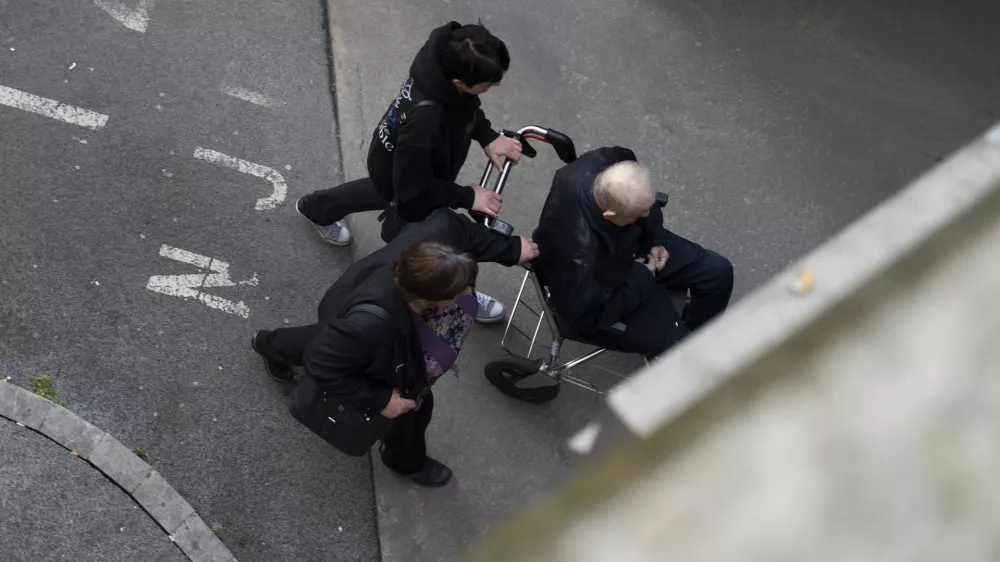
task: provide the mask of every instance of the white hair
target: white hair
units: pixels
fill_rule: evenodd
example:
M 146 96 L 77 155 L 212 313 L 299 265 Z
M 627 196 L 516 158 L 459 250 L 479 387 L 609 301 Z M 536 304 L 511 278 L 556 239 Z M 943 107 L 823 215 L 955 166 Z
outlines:
M 593 190 L 596 202 L 602 210 L 611 211 L 618 215 L 625 216 L 639 216 L 648 211 L 654 202 L 655 196 L 648 169 L 633 161 L 626 161 L 614 164 L 599 174 L 595 181 Z

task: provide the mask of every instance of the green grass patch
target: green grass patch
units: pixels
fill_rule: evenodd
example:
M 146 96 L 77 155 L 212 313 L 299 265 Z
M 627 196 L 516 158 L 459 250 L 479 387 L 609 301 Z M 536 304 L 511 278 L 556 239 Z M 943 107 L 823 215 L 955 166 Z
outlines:
M 64 407 L 66 406 L 66 402 L 60 399 L 52 384 L 52 380 L 50 376 L 34 377 L 28 376 L 29 389 L 34 393 Z

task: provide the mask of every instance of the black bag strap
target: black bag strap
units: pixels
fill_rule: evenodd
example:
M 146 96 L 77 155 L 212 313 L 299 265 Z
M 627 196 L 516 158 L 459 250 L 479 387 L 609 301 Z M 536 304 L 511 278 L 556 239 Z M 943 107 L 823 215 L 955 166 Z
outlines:
M 365 303 L 355 305 L 348 309 L 344 316 L 345 317 L 355 311 L 364 312 L 375 315 L 385 322 L 389 322 L 392 318 L 386 310 L 377 305 Z M 286 396 L 293 388 L 298 386 L 298 384 L 296 384 L 286 392 Z
M 425 99 L 415 103 L 408 109 L 400 114 L 399 119 L 399 124 L 400 126 L 408 120 L 408 114 L 411 114 L 422 107 L 433 106 L 439 105 L 437 101 L 432 99 Z M 394 208 L 398 214 L 399 203 L 398 202 L 398 197 L 394 194 L 393 199 L 390 203 L 390 208 Z M 382 213 L 379 217 L 379 221 L 384 219 L 388 210 Z
M 392 319 L 386 310 L 376 305 L 368 303 L 364 303 L 353 306 L 349 309 L 345 315 L 345 317 L 354 311 L 365 312 L 372 314 L 380 318 L 387 323 Z
M 412 105 L 409 109 L 405 111 L 400 114 L 400 124 L 404 123 L 407 119 L 408 113 L 411 113 L 422 107 L 439 105 L 437 101 L 430 99 L 424 99 Z
M 389 322 L 392 318 L 386 310 L 376 305 L 368 303 L 363 303 L 352 306 L 345 314 L 345 317 L 354 311 L 365 312 L 375 315 L 385 322 Z M 296 377 L 293 384 L 285 391 L 285 397 L 294 390 L 300 386 L 300 384 L 305 377 Z

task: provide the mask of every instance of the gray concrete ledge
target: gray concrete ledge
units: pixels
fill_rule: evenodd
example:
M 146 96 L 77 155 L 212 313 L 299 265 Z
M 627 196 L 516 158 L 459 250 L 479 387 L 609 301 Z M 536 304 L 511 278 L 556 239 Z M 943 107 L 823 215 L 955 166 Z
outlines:
M 624 437 L 648 438 L 661 428 L 673 422 L 740 373 L 783 346 L 822 317 L 858 298 L 865 288 L 875 285 L 907 258 L 924 253 L 956 225 L 964 224 L 968 215 L 996 198 L 1000 179 L 1000 125 L 995 125 L 973 141 L 790 267 L 644 371 L 622 383 L 608 395 L 607 408 L 601 421 L 607 426 L 626 430 Z M 613 431 L 599 436 L 595 451 L 606 451 L 622 444 L 623 433 Z M 875 299 L 865 305 L 871 310 L 882 301 Z M 807 274 L 809 282 L 804 288 L 799 286 Z
M 236 558 L 172 486 L 156 471 L 113 437 L 62 407 L 29 391 L 4 381 L 0 381 L 0 416 L 38 432 L 85 460 L 132 497 L 167 534 L 192 562 L 236 562 Z

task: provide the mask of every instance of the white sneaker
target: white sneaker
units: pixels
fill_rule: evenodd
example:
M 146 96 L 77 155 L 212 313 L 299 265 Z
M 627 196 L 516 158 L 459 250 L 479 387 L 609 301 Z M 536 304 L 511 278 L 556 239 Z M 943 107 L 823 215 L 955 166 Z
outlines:
M 300 206 L 304 198 L 300 197 L 296 202 L 295 206 L 297 213 L 308 221 L 316 230 L 323 241 L 329 244 L 337 246 L 345 246 L 349 244 L 351 240 L 351 233 L 342 220 L 333 223 L 329 225 L 321 225 L 314 222 L 304 215 L 301 210 Z
M 476 291 L 476 296 L 478 303 L 478 308 L 476 320 L 481 323 L 486 324 L 495 323 L 501 321 L 505 315 L 505 309 L 504 305 L 492 297 L 480 292 Z

